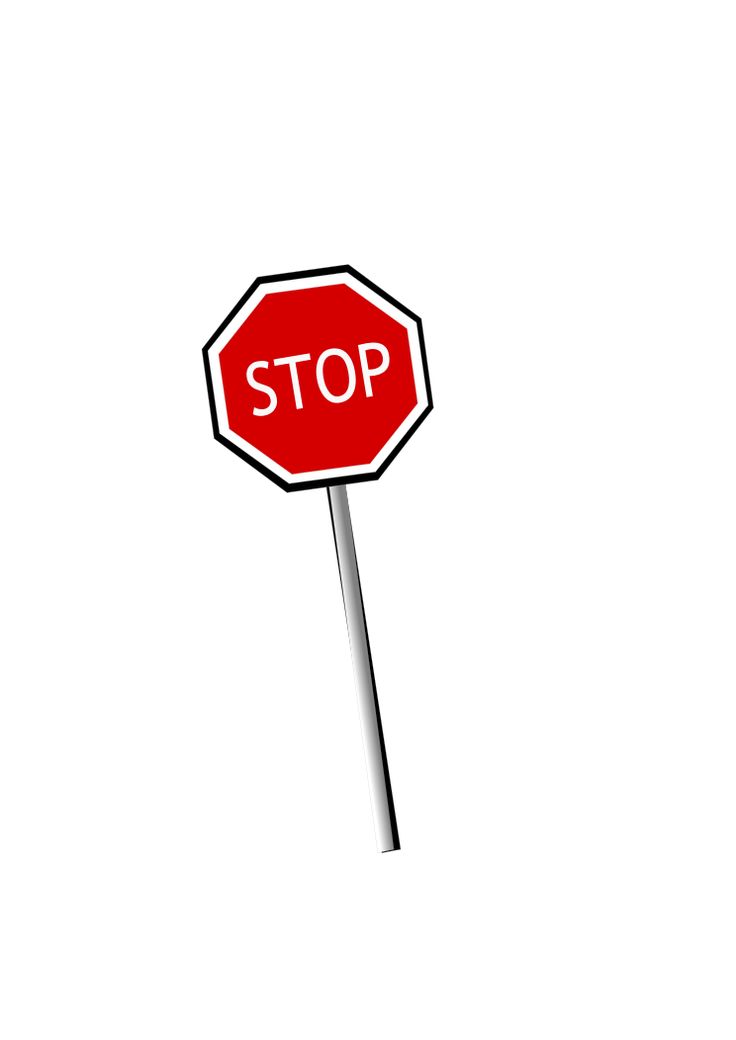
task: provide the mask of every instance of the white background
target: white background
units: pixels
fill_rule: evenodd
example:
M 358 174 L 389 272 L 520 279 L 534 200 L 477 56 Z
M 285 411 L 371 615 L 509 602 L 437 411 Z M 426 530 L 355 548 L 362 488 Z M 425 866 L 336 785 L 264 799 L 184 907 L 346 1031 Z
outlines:
M 0 736 L 0 1033 L 5 1040 L 230 1040 L 236 1038 L 730 1038 L 736 1030 L 735 684 L 736 538 L 734 23 L 731 3 L 171 4 L 14 4 L 2 30 L 2 599 L 4 607 Z M 403 847 L 399 854 L 376 855 L 335 557 L 324 491 L 286 495 L 212 440 L 200 348 L 257 274 L 350 262 L 424 318 L 436 409 L 380 482 L 350 491 Z

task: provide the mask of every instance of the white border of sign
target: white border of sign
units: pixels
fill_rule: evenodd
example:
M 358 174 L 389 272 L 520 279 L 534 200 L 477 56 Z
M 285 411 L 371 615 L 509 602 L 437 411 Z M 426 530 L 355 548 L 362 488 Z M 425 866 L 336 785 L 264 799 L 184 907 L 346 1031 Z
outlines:
M 217 439 L 288 491 L 292 490 L 354 482 L 378 477 L 431 409 L 432 405 L 420 319 L 350 267 L 346 266 L 258 278 L 204 348 L 204 355 L 214 432 Z M 389 316 L 407 330 L 417 398 L 417 404 L 372 461 L 362 466 L 344 467 L 292 474 L 229 427 L 219 356 L 224 348 L 267 294 L 343 283 Z

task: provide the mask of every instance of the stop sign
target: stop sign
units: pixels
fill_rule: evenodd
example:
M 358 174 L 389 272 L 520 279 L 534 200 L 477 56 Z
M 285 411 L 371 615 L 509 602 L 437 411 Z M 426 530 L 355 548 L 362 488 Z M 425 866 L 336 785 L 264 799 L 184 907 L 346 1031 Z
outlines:
M 379 477 L 432 407 L 420 319 L 352 268 L 343 266 L 258 278 L 203 348 L 214 437 L 286 490 L 326 487 L 353 662 L 378 849 L 383 852 L 397 850 L 400 844 L 346 488 L 347 483 Z
M 432 405 L 420 319 L 351 267 L 343 266 L 258 278 L 205 346 L 204 355 L 215 438 L 288 491 L 378 478 L 431 409 Z

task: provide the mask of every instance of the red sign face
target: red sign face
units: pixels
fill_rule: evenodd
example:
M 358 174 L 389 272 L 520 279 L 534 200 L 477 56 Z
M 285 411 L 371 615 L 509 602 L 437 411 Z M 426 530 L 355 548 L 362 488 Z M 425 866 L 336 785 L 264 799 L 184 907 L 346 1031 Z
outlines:
M 420 319 L 351 268 L 341 267 L 257 279 L 203 350 L 215 437 L 287 490 L 373 479 L 380 475 L 432 407 Z

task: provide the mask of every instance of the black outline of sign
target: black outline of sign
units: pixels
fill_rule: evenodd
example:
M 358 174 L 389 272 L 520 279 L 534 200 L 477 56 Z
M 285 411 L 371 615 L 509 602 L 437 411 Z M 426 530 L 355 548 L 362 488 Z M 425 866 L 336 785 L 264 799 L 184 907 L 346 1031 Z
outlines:
M 286 491 L 305 490 L 378 479 L 431 411 L 433 405 L 421 319 L 378 286 L 349 265 L 329 267 L 258 277 L 220 325 L 203 348 L 203 354 L 209 403 L 215 439 Z M 332 274 L 349 274 L 416 323 L 428 403 L 426 407 L 377 470 L 373 473 L 306 481 L 299 483 L 288 483 L 223 435 L 219 428 L 208 351 L 260 285 L 302 278 L 317 277 Z

